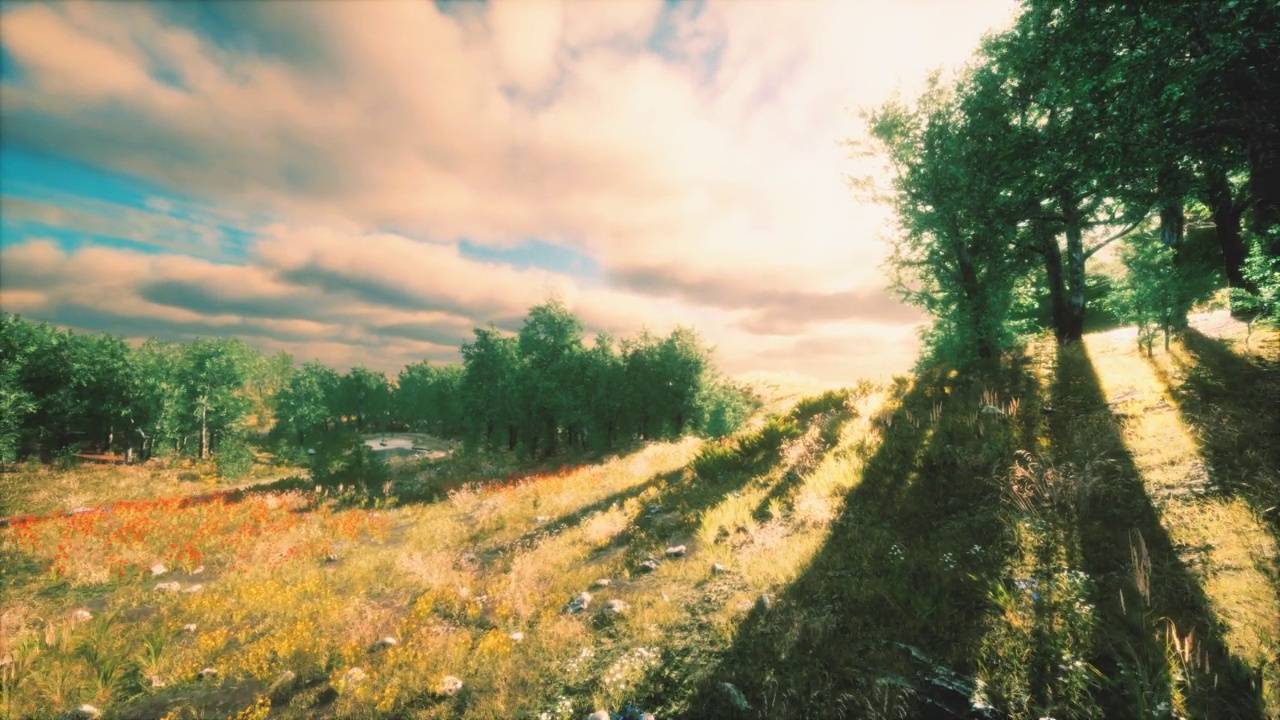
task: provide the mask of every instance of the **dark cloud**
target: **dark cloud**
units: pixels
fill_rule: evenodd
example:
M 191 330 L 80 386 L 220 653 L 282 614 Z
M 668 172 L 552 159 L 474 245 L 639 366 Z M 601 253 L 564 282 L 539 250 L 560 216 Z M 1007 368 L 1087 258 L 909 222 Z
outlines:
M 812 323 L 833 321 L 864 320 L 895 324 L 908 324 L 917 322 L 922 318 L 918 312 L 902 303 L 885 290 L 849 291 L 830 293 L 772 289 L 765 278 L 710 278 L 686 281 L 673 271 L 657 268 L 643 268 L 614 272 L 610 278 L 622 286 L 639 292 L 678 299 L 720 309 L 754 311 L 748 318 L 738 323 L 738 327 L 754 334 L 792 335 L 802 333 Z
M 243 317 L 281 319 L 315 319 L 325 314 L 329 304 L 325 299 L 312 294 L 300 293 L 283 297 L 261 296 L 229 296 L 224 288 L 212 288 L 175 280 L 165 280 L 142 285 L 137 292 L 142 299 L 161 305 L 185 309 L 205 314 L 214 313 L 236 314 Z
M 438 345 L 455 348 L 474 339 L 470 325 L 444 325 L 422 322 L 403 322 L 367 327 L 368 332 L 382 337 L 403 338 Z
M 319 289 L 329 293 L 351 297 L 369 303 L 409 311 L 439 311 L 462 316 L 497 317 L 506 315 L 511 310 L 492 303 L 478 303 L 468 304 L 430 295 L 426 292 L 411 290 L 369 278 L 357 277 L 314 265 L 283 271 L 279 277 L 289 283 Z

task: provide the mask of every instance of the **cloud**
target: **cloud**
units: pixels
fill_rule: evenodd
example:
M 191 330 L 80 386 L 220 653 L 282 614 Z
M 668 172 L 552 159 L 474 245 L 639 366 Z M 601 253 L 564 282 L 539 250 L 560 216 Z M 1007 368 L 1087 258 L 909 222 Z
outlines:
M 25 224 L 6 224 L 4 257 L 26 263 L 21 274 L 4 269 L 6 301 L 36 308 L 37 298 L 89 308 L 121 292 L 119 310 L 184 329 L 241 327 L 304 334 L 324 327 L 356 358 L 362 344 L 397 339 L 430 352 L 459 335 L 457 322 L 516 326 L 527 307 L 554 293 L 569 297 L 592 329 L 623 329 L 693 322 L 721 347 L 722 361 L 781 363 L 789 346 L 797 366 L 815 362 L 792 342 L 866 324 L 892 336 L 918 319 L 884 292 L 876 233 L 886 213 L 852 202 L 842 180 L 849 167 L 837 143 L 860 131 L 848 109 L 879 102 L 901 84 L 909 90 L 931 67 L 964 61 L 982 31 L 1009 18 L 1013 0 L 930 2 L 709 1 L 697 5 L 625 0 L 567 5 L 551 0 L 506 0 L 485 5 L 387 2 L 209 7 L 223 28 L 215 33 L 194 11 L 139 4 L 6 5 L 0 42 L 19 70 L 0 83 L 0 120 L 6 145 L 65 157 L 168 189 L 230 217 L 198 217 L 162 196 L 126 212 L 86 198 L 3 198 Z M 222 261 L 229 270 L 115 253 L 95 257 L 117 268 L 92 270 L 88 248 L 53 257 L 50 247 L 25 241 L 59 228 L 151 244 L 166 252 Z M 464 258 L 457 243 L 494 248 L 520 247 L 532 238 L 590 259 L 601 280 Z M 251 233 L 247 248 L 232 235 Z M 273 226 L 244 221 L 261 215 Z

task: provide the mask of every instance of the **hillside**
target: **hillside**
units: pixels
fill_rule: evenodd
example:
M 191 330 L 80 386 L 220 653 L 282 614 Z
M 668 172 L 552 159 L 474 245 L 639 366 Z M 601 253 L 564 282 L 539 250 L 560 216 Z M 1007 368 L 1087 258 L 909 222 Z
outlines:
M 1022 359 L 981 377 L 938 374 L 807 398 L 772 396 L 764 414 L 726 441 L 655 442 L 581 466 L 521 468 L 464 454 L 397 461 L 384 483 L 358 488 L 280 481 L 260 465 L 261 484 L 233 493 L 196 495 L 198 482 L 150 471 L 152 499 L 109 485 L 117 467 L 15 472 L 4 479 L 11 515 L 49 512 L 50 495 L 22 504 L 37 485 L 55 485 L 80 512 L 16 519 L 0 530 L 0 654 L 4 659 L 0 715 L 48 718 L 87 703 L 117 718 L 249 717 L 580 718 L 601 710 L 625 718 L 856 717 L 1185 717 L 1262 718 L 1280 712 L 1280 600 L 1276 543 L 1280 525 L 1280 336 L 1257 328 L 1246 345 L 1242 326 L 1217 313 L 1199 317 L 1168 353 L 1139 354 L 1132 329 L 1092 335 L 1065 350 L 1040 342 Z

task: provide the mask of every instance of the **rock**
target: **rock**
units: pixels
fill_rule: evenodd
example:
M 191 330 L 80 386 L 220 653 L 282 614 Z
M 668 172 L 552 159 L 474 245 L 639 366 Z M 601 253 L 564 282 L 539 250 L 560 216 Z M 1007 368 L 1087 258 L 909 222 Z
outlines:
M 198 575 L 204 573 L 204 566 L 198 566 L 191 571 L 191 575 Z
M 640 715 L 639 720 L 656 720 L 654 714 L 645 712 Z
M 198 679 L 203 681 L 215 679 L 219 673 L 215 668 L 207 667 L 198 672 Z
M 334 563 L 338 562 L 338 557 L 336 553 L 331 552 L 326 555 L 326 563 Z
M 155 592 L 168 593 L 177 593 L 181 588 L 180 582 L 173 581 L 172 582 L 160 583 L 154 587 Z
M 148 680 L 151 688 L 156 689 L 163 688 L 166 684 L 159 675 L 153 675 L 148 677 Z
M 752 708 L 740 690 L 730 683 L 726 682 L 718 682 L 717 689 L 722 699 L 733 709 L 739 711 L 746 711 Z
M 193 584 L 185 589 L 184 592 L 191 593 L 195 593 L 200 591 L 204 588 L 202 584 Z
M 150 572 L 153 577 L 158 576 L 165 574 L 168 570 L 164 564 L 160 563 L 156 563 L 150 567 Z
M 603 607 L 602 614 L 606 616 L 615 616 L 620 615 L 628 610 L 628 604 L 619 599 L 612 599 Z
M 659 566 L 659 562 L 655 558 L 649 557 L 642 561 L 641 562 L 638 567 L 638 571 L 642 573 L 649 573 L 657 570 Z
M 767 594 L 760 595 L 755 604 L 756 609 L 762 612 L 770 611 L 774 605 L 774 600 L 772 596 Z
M 712 574 L 722 574 L 727 572 L 727 568 L 723 564 L 719 563 L 712 563 L 711 570 Z
M 446 675 L 441 681 L 438 694 L 446 696 L 452 696 L 459 692 L 463 686 L 463 680 L 451 675 Z
M 349 686 L 357 684 L 363 681 L 366 676 L 365 672 L 359 667 L 352 667 L 344 674 L 342 682 L 344 686 Z
M 685 545 L 678 545 L 666 548 L 665 553 L 666 557 L 682 557 L 686 555 L 687 549 Z
M 611 580 L 606 578 L 600 578 L 593 583 L 593 587 L 599 588 L 603 588 L 607 587 L 611 585 Z
M 76 609 L 71 615 L 72 622 L 81 623 L 86 622 L 92 619 L 92 613 L 85 609 Z
M 296 673 L 290 670 L 286 670 L 276 677 L 268 689 L 268 694 L 275 698 L 282 698 L 287 691 L 290 690 L 297 677 Z
M 534 517 L 534 522 L 537 524 L 542 524 L 546 522 L 551 518 L 547 517 L 549 516 L 539 515 Z
M 397 645 L 400 643 L 393 637 L 388 636 L 380 639 L 373 644 L 372 651 L 383 650 Z
M 102 712 L 97 708 L 91 705 L 84 704 L 67 713 L 65 717 L 69 720 L 95 720 L 102 716 Z
M 523 632 L 513 632 L 510 636 L 511 640 L 515 642 L 522 642 L 525 636 Z
M 182 631 L 189 633 L 194 633 L 197 629 L 197 625 L 193 623 L 187 624 L 182 627 Z
M 592 596 L 589 592 L 584 591 L 572 599 L 565 608 L 565 611 L 572 614 L 581 612 L 589 606 Z
M 587 720 L 611 720 L 611 717 L 608 711 L 604 710 L 600 710 L 595 712 L 588 716 Z

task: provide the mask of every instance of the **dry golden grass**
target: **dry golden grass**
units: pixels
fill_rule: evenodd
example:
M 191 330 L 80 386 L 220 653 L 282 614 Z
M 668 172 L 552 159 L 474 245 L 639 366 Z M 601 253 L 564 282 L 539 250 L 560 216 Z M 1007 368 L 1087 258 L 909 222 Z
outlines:
M 998 392 L 943 402 L 909 385 L 868 395 L 851 418 L 820 415 L 770 453 L 735 456 L 700 475 L 696 459 L 709 445 L 693 438 L 650 446 L 571 472 L 501 489 L 465 484 L 443 500 L 352 510 L 347 496 L 281 493 L 258 498 L 267 513 L 290 513 L 302 519 L 239 548 L 235 561 L 210 561 L 203 575 L 177 575 L 180 586 L 203 585 L 198 592 L 156 593 L 158 579 L 95 575 L 92 552 L 61 579 L 41 572 L 42 552 L 0 536 L 0 561 L 15 561 L 0 592 L 0 656 L 7 656 L 0 710 L 16 717 L 50 717 L 81 702 L 95 702 L 123 717 L 262 715 L 267 696 L 271 717 L 577 717 L 638 702 L 662 716 L 717 717 L 710 699 L 722 678 L 740 684 L 760 717 L 831 708 L 796 693 L 844 692 L 850 716 L 891 717 L 926 692 L 898 642 L 958 669 L 1003 688 L 1033 687 L 1045 652 L 1070 652 L 1074 664 L 1100 643 L 1088 578 L 1064 569 L 1040 576 L 1061 580 L 1040 599 L 1014 584 L 1045 568 L 1075 568 L 1096 539 L 1072 525 L 1046 530 L 1026 511 L 1005 529 L 996 478 L 1005 483 L 1015 449 L 1058 451 L 1036 414 L 1055 395 L 1052 364 L 1039 364 L 1024 390 L 1000 389 L 998 418 L 974 410 Z M 1246 499 L 1184 492 L 1209 467 L 1198 433 L 1187 427 L 1173 390 L 1190 357 L 1143 358 L 1120 333 L 1091 337 L 1088 347 L 1103 394 L 1130 418 L 1119 429 L 1162 525 L 1202 587 L 1231 654 L 1253 663 L 1276 651 L 1275 533 Z M 176 494 L 185 488 L 176 476 L 140 468 L 91 468 L 55 478 L 63 498 L 111 499 Z M 1072 699 L 1063 716 L 1093 708 L 1088 669 L 1063 675 L 1055 697 Z M 1177 627 L 1162 677 L 1194 664 L 1196 643 Z M 1088 457 L 1062 457 L 1053 482 L 1076 483 Z M 764 400 L 776 411 L 795 405 L 797 388 L 774 383 Z M 865 678 L 849 676 L 823 658 L 840 658 L 848 647 Z M 337 562 L 290 549 L 330 539 Z M 32 492 L 24 509 L 65 508 L 60 499 Z M 585 613 L 564 612 L 571 599 L 585 591 L 593 595 Z M 600 614 L 615 599 L 627 608 L 615 617 Z M 1071 503 L 1088 503 L 1095 493 L 1085 487 Z M 1050 645 L 1039 623 L 1054 617 Z M 1088 437 L 1091 423 L 1063 422 Z M 640 566 L 650 555 L 661 561 L 652 573 Z M 663 555 L 673 545 L 686 545 L 684 557 Z M 417 483 L 407 463 L 398 483 Z M 1256 332 L 1248 352 L 1269 346 Z M 43 474 L 25 475 L 19 496 Z M 213 680 L 195 679 L 205 667 L 218 671 Z M 742 436 L 763 433 L 762 416 Z M 90 623 L 76 620 L 77 609 L 92 611 Z M 271 689 L 286 670 L 297 678 Z M 1047 466 L 1023 470 L 1043 480 Z M 178 519 L 157 531 L 177 533 Z M 780 603 L 762 611 L 763 595 Z

